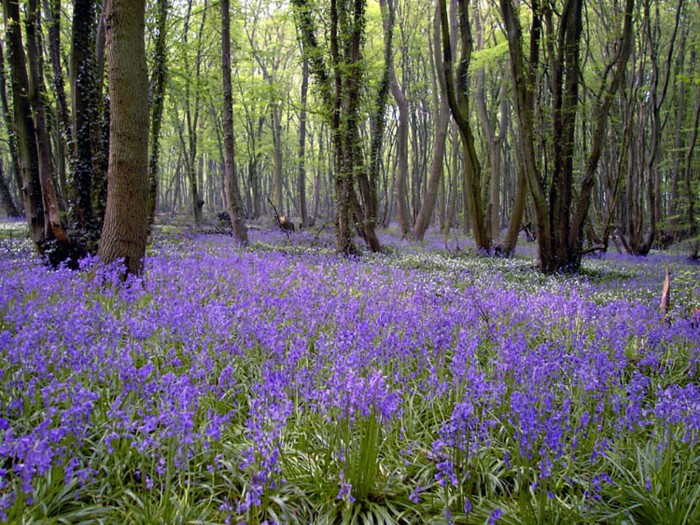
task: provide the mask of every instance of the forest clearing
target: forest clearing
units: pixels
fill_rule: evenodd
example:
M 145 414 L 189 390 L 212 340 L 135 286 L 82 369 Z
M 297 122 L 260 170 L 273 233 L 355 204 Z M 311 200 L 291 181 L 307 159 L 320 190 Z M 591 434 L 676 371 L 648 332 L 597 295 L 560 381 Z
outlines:
M 141 276 L 121 281 L 121 271 L 84 260 L 79 271 L 46 268 L 34 255 L 28 239 L 3 240 L 0 271 L 0 514 L 7 523 L 387 523 L 699 523 L 700 519 L 700 329 L 692 311 L 700 306 L 699 271 L 686 257 L 654 253 L 642 258 L 613 253 L 585 260 L 581 276 L 544 275 L 537 271 L 533 243 L 521 242 L 521 252 L 509 259 L 476 256 L 473 244 L 458 235 L 428 235 L 423 243 L 403 241 L 397 230 L 379 233 L 389 253 L 343 257 L 334 253 L 332 232 L 250 230 L 251 245 L 240 249 L 229 235 L 203 234 L 180 227 L 158 227 Z M 658 308 L 666 267 L 671 271 L 671 302 L 665 315 Z

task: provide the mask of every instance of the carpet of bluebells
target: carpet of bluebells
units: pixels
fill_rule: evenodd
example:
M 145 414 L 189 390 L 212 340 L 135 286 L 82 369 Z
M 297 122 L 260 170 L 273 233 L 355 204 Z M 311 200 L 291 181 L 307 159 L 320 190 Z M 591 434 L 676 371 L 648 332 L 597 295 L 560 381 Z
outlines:
M 120 268 L 104 268 L 92 260 L 83 260 L 81 271 L 47 269 L 20 240 L 1 241 L 0 250 L 0 523 L 125 523 L 342 524 L 553 523 L 700 524 L 700 330 L 692 312 L 700 305 L 700 269 L 679 256 L 654 254 L 644 260 L 613 254 L 586 260 L 581 277 L 543 276 L 534 269 L 533 246 L 524 243 L 512 260 L 476 257 L 465 239 L 436 235 L 420 245 L 384 234 L 388 254 L 342 258 L 333 254 L 330 237 L 311 231 L 291 235 L 251 230 L 252 246 L 240 250 L 229 236 L 196 234 L 162 228 L 152 241 L 143 278 L 119 281 Z M 666 267 L 672 274 L 671 310 L 662 316 L 658 305 Z

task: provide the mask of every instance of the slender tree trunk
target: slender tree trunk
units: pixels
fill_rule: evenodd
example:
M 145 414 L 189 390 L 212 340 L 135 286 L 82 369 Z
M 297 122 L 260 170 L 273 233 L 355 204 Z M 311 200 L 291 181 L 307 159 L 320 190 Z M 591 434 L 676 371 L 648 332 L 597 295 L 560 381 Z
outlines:
M 20 192 L 23 186 L 22 181 L 16 141 L 15 128 L 12 115 L 8 104 L 6 87 L 7 83 L 7 76 L 2 42 L 0 42 L 0 101 L 2 112 L 2 118 L 8 134 L 8 142 L 14 179 L 17 188 Z M 24 215 L 24 208 L 22 200 L 19 199 L 17 209 L 21 217 Z
M 673 159 L 673 166 L 671 184 L 671 193 L 669 207 L 669 225 L 672 234 L 675 239 L 680 239 L 680 233 L 678 230 L 679 219 L 678 212 L 679 190 L 681 173 L 681 165 L 683 154 L 683 123 L 685 119 L 685 97 L 686 83 L 682 79 L 678 84 L 677 89 L 676 120 Z M 685 48 L 686 38 L 686 30 L 681 32 L 681 38 L 679 44 L 679 51 L 676 63 L 676 73 L 679 77 L 684 75 Z
M 503 249 L 504 255 L 508 257 L 512 255 L 516 248 L 526 206 L 527 184 L 528 186 L 526 169 L 520 164 L 518 171 L 513 207 L 510 218 L 509 225 L 503 244 Z
M 221 0 L 222 40 L 222 69 L 224 104 L 223 126 L 224 134 L 224 162 L 226 203 L 234 234 L 239 244 L 244 246 L 248 244 L 247 230 L 242 215 L 242 208 L 239 198 L 238 182 L 235 164 L 235 150 L 233 116 L 233 103 L 231 79 L 230 7 L 229 0 Z
M 452 136 L 451 141 L 452 147 L 451 164 L 452 168 L 449 180 L 450 184 L 448 203 L 447 209 L 445 229 L 443 233 L 448 233 L 451 227 L 454 225 L 455 217 L 457 210 L 457 200 L 460 158 L 459 157 L 459 149 L 457 145 L 458 141 L 458 132 L 456 123 L 453 122 L 451 134 Z
M 298 182 L 299 208 L 301 216 L 301 226 L 305 227 L 309 225 L 309 221 L 306 198 L 306 146 L 307 124 L 307 101 L 308 95 L 309 65 L 307 57 L 303 57 L 302 62 L 301 107 L 299 121 L 299 149 Z
M 69 197 L 69 190 L 66 176 L 65 161 L 66 152 L 70 152 L 73 142 L 72 123 L 65 90 L 64 74 L 61 64 L 61 30 L 60 25 L 61 11 L 60 0 L 44 0 L 44 9 L 48 23 L 48 45 L 53 77 L 53 82 L 58 109 L 58 119 L 57 148 L 59 152 L 59 164 L 58 168 L 61 192 L 64 198 L 62 203 L 67 207 L 66 201 Z
M 525 63 L 522 44 L 522 32 L 519 18 L 511 0 L 500 0 L 501 9 L 505 25 L 511 60 L 512 78 L 515 94 L 515 106 L 520 131 L 519 138 L 523 161 L 537 219 L 536 232 L 541 270 L 545 272 L 557 271 L 552 268 L 553 255 L 551 251 L 551 232 L 546 193 L 542 182 L 535 152 L 535 140 L 534 115 L 535 66 L 539 61 L 539 43 L 542 32 L 542 23 L 539 2 L 535 0 L 532 5 L 533 17 L 530 35 L 530 50 L 528 64 Z
M 191 83 L 187 82 L 185 90 L 185 115 L 187 135 L 186 146 L 188 150 L 186 157 L 186 171 L 190 189 L 190 195 L 194 219 L 197 226 L 201 225 L 203 218 L 203 209 L 204 201 L 201 197 L 197 177 L 197 162 L 198 158 L 197 151 L 198 143 L 200 87 L 199 82 L 201 75 L 203 44 L 202 34 L 205 26 L 209 0 L 205 0 L 204 7 L 201 11 L 202 17 L 196 42 L 196 52 L 194 68 L 195 72 L 194 79 L 195 89 L 193 102 L 191 98 Z M 185 44 L 189 46 L 188 37 L 193 5 L 193 0 L 188 0 L 185 22 L 184 35 Z M 185 59 L 186 70 L 190 67 L 189 60 Z
M 408 103 L 402 89 L 397 83 L 394 75 L 392 75 L 392 93 L 397 103 L 399 110 L 399 122 L 397 132 L 397 146 L 398 168 L 397 179 L 396 183 L 397 187 L 397 211 L 399 226 L 403 236 L 407 235 L 410 231 L 410 216 L 408 208 L 407 183 L 408 177 L 408 133 L 409 129 L 408 114 Z
M 692 188 L 692 171 L 691 167 L 693 158 L 693 154 L 696 146 L 700 121 L 700 87 L 696 87 L 696 99 L 691 137 L 685 156 L 684 182 L 686 197 L 688 201 L 687 212 L 688 234 L 691 239 L 690 260 L 697 260 L 700 247 L 700 239 L 698 236 L 698 230 L 695 217 L 695 204 L 697 197 Z
M 304 0 L 293 0 L 297 24 L 312 71 L 318 83 L 321 98 L 330 116 L 331 139 L 333 144 L 335 167 L 335 221 L 336 249 L 338 253 L 349 254 L 355 251 L 351 233 L 351 221 L 365 218 L 364 210 L 358 211 L 359 202 L 354 192 L 354 180 L 356 173 L 364 170 L 359 143 L 359 131 L 360 115 L 359 111 L 360 95 L 363 87 L 361 62 L 366 18 L 366 5 L 364 0 L 355 0 L 346 3 L 338 0 L 331 0 L 329 34 L 330 56 L 330 68 L 327 67 L 316 38 L 316 27 L 308 2 Z M 371 249 L 379 249 L 372 225 L 355 224 L 364 231 L 363 237 Z
M 389 79 L 392 94 L 398 106 L 399 120 L 397 132 L 397 143 L 398 173 L 396 182 L 397 188 L 397 211 L 399 226 L 404 237 L 410 232 L 410 216 L 408 206 L 407 184 L 408 180 L 408 143 L 409 121 L 409 109 L 408 102 L 403 89 L 400 85 L 396 76 L 391 50 L 389 48 L 390 53 L 385 55 L 389 60 L 385 66 Z M 382 9 L 385 33 L 385 39 L 393 34 L 394 9 L 393 0 L 380 0 Z
M 165 98 L 165 93 L 167 81 L 167 58 L 166 41 L 168 10 L 168 0 L 158 0 L 157 23 L 157 35 L 154 56 L 154 62 L 150 85 L 150 95 L 151 115 L 149 136 L 150 148 L 148 172 L 149 183 L 148 214 L 149 229 L 153 224 L 157 206 L 159 167 L 160 149 L 160 135 Z
M 276 102 L 272 105 L 271 112 L 271 122 L 273 142 L 273 197 L 275 204 L 279 210 L 284 210 L 283 193 L 283 162 L 282 139 L 282 131 L 280 110 L 279 106 Z M 286 212 L 282 211 L 283 215 Z
M 440 53 L 440 17 L 439 8 L 436 4 L 433 33 L 434 41 L 433 51 L 434 50 L 435 75 L 439 89 L 438 113 L 435 125 L 435 137 L 433 145 L 433 150 L 426 192 L 415 222 L 413 234 L 417 240 L 422 240 L 429 225 L 433 212 L 444 169 L 444 160 L 450 115 L 450 110 L 446 93 L 445 81 Z
M 29 97 L 29 81 L 26 65 L 26 57 L 22 40 L 20 13 L 18 0 L 3 0 L 8 57 L 8 65 L 10 66 L 14 115 L 13 126 L 17 147 L 17 156 L 21 183 L 20 187 L 23 195 L 25 215 L 28 223 L 30 236 L 38 250 L 45 240 L 45 214 L 39 172 L 36 138 Z
M 595 107 L 595 125 L 592 140 L 592 147 L 587 159 L 585 174 L 582 183 L 576 210 L 573 216 L 571 227 L 571 234 L 569 248 L 571 263 L 576 270 L 580 267 L 583 250 L 583 233 L 584 223 L 588 214 L 592 191 L 603 148 L 609 114 L 614 98 L 623 82 L 628 61 L 631 55 L 633 43 L 633 26 L 634 0 L 626 0 L 623 25 L 619 48 L 617 54 L 612 63 L 614 69 L 613 76 L 606 88 L 602 92 Z
M 477 82 L 476 99 L 477 113 L 489 147 L 489 153 L 490 167 L 488 193 L 488 202 L 485 219 L 485 226 L 494 244 L 498 245 L 501 233 L 500 198 L 502 148 L 505 137 L 505 131 L 507 127 L 507 111 L 501 111 L 501 124 L 496 134 L 496 127 L 488 110 L 486 100 L 485 73 L 484 67 L 480 67 L 477 71 Z M 477 50 L 481 51 L 484 47 L 484 32 L 481 13 L 478 7 L 474 10 L 475 27 L 477 40 Z M 506 81 L 502 74 L 499 98 L 502 104 L 507 104 Z
M 127 273 L 137 274 L 142 271 L 148 232 L 148 121 L 149 117 L 148 98 L 148 81 L 144 41 L 145 25 L 145 0 L 111 0 L 105 21 L 110 105 L 110 135 L 107 206 L 99 253 L 101 260 L 107 264 L 123 259 Z
M 443 66 L 446 82 L 447 93 L 452 115 L 459 127 L 462 145 L 464 152 L 465 186 L 465 203 L 468 207 L 477 251 L 487 253 L 491 252 L 491 237 L 485 226 L 485 218 L 481 198 L 481 166 L 478 160 L 474 143 L 474 138 L 469 119 L 469 101 L 467 97 L 468 70 L 472 52 L 473 44 L 469 19 L 469 0 L 459 0 L 459 20 L 461 51 L 461 55 L 457 70 L 456 80 L 453 73 L 452 56 L 446 5 L 446 0 L 439 0 L 442 34 Z

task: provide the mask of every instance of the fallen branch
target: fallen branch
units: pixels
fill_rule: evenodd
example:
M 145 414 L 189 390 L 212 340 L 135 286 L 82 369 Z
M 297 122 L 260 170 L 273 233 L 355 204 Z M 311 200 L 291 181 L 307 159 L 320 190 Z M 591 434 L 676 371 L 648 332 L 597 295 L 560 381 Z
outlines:
M 666 268 L 666 274 L 663 287 L 660 306 L 660 312 L 665 316 L 667 315 L 670 304 L 670 272 L 667 266 Z
M 278 227 L 289 237 L 291 233 L 295 232 L 295 228 L 294 223 L 290 221 L 288 217 L 279 214 L 275 206 L 269 197 L 267 197 L 267 200 L 273 209 L 276 219 Z

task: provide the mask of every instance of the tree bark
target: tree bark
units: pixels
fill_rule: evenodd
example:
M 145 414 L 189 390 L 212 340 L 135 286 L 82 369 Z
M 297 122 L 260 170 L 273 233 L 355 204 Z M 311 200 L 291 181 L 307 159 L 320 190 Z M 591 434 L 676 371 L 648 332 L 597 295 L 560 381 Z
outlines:
M 223 120 L 224 142 L 224 161 L 226 204 L 234 234 L 239 244 L 245 247 L 248 243 L 247 230 L 242 215 L 242 208 L 239 198 L 238 182 L 235 164 L 235 149 L 233 115 L 233 103 L 231 77 L 230 12 L 229 0 L 221 0 L 222 40 L 222 66 L 224 109 Z
M 299 124 L 299 147 L 298 152 L 299 158 L 298 163 L 298 184 L 299 208 L 301 216 L 301 226 L 305 227 L 310 225 L 307 207 L 306 190 L 306 146 L 307 124 L 307 103 L 308 95 L 309 65 L 307 57 L 302 57 L 302 76 Z
M 446 93 L 444 73 L 442 69 L 442 60 L 440 54 L 440 19 L 439 6 L 436 5 L 433 32 L 434 44 L 433 49 L 434 53 L 435 73 L 439 90 L 438 114 L 435 124 L 435 136 L 433 147 L 432 158 L 429 171 L 429 177 L 424 198 L 414 225 L 413 234 L 416 240 L 422 241 L 431 219 L 444 169 L 444 159 L 448 129 L 450 118 L 450 110 Z
M 397 216 L 402 235 L 407 235 L 410 231 L 410 216 L 408 206 L 407 184 L 408 180 L 408 143 L 409 121 L 409 105 L 403 89 L 397 79 L 391 52 L 384 55 L 390 59 L 385 67 L 389 77 L 391 92 L 397 104 L 399 116 L 397 132 L 397 147 L 398 171 L 396 184 L 397 188 Z M 392 0 L 379 0 L 382 10 L 385 38 L 393 33 L 394 7 Z
M 149 138 L 150 148 L 148 172 L 149 185 L 148 208 L 148 216 L 149 228 L 153 226 L 157 204 L 160 149 L 160 137 L 167 79 L 167 58 L 166 41 L 168 10 L 168 0 L 158 0 L 157 23 L 157 35 L 154 54 L 153 70 L 151 75 L 150 90 L 151 116 Z
M 201 74 L 203 41 L 202 36 L 206 20 L 208 0 L 205 0 L 201 23 L 199 27 L 194 68 L 195 72 L 194 79 L 195 86 L 194 101 L 191 100 L 191 87 L 190 82 L 186 83 L 184 100 L 185 106 L 185 116 L 187 135 L 187 141 L 185 142 L 186 152 L 185 158 L 187 179 L 189 184 L 193 216 L 197 226 L 201 225 L 203 218 L 203 209 L 204 201 L 201 196 L 197 178 L 197 158 L 200 100 L 200 91 L 199 82 Z M 189 46 L 189 28 L 192 12 L 193 0 L 188 0 L 184 29 L 184 43 Z M 189 71 L 190 65 L 185 53 L 185 68 Z
M 468 208 L 476 246 L 478 252 L 491 253 L 491 237 L 485 226 L 485 219 L 483 206 L 481 200 L 481 166 L 477 157 L 472 129 L 469 120 L 469 101 L 467 97 L 468 69 L 471 58 L 473 43 L 469 18 L 469 0 L 459 0 L 459 19 L 461 54 L 457 70 L 456 79 L 453 73 L 452 56 L 446 5 L 446 0 L 439 0 L 442 34 L 443 68 L 445 76 L 448 99 L 452 114 L 459 128 L 464 155 L 465 183 L 465 204 Z
M 29 71 L 28 97 L 32 113 L 24 118 L 32 122 L 36 147 L 36 162 L 39 182 L 40 196 L 43 202 L 44 222 L 43 234 L 37 245 L 40 252 L 45 255 L 49 264 L 55 266 L 67 261 L 70 266 L 77 266 L 77 261 L 84 253 L 82 249 L 70 241 L 61 221 L 61 212 L 53 179 L 53 170 L 44 99 L 42 72 L 43 67 L 42 50 L 39 43 L 41 10 L 38 0 L 29 0 L 27 8 L 26 28 L 27 38 L 27 51 Z
M 8 104 L 6 87 L 7 77 L 3 47 L 2 42 L 0 42 L 0 103 L 2 111 L 2 118 L 8 134 L 8 143 L 10 154 L 12 167 L 12 171 L 17 189 L 21 191 L 22 187 L 22 183 L 15 131 L 12 115 Z M 16 205 L 19 216 L 23 216 L 23 206 L 21 198 Z
M 353 218 L 357 229 L 363 232 L 363 238 L 372 251 L 381 249 L 373 227 L 365 219 L 366 215 L 354 193 L 354 180 L 357 173 L 364 169 L 359 143 L 360 97 L 363 88 L 361 63 L 366 17 L 364 0 L 354 0 L 348 3 L 331 0 L 329 33 L 330 67 L 326 65 L 323 53 L 316 37 L 316 28 L 309 4 L 306 0 L 293 0 L 297 26 L 301 34 L 305 56 L 309 59 L 311 70 L 318 83 L 321 99 L 329 115 L 331 138 L 334 150 L 335 178 L 335 222 L 336 252 L 348 255 L 356 251 L 352 238 L 351 229 Z
M 279 104 L 275 101 L 272 105 L 270 114 L 273 142 L 273 198 L 279 210 L 284 210 L 283 201 L 283 162 L 282 139 L 282 131 L 281 118 Z
M 61 51 L 60 0 L 44 0 L 44 9 L 48 23 L 48 42 L 50 59 L 53 76 L 53 82 L 58 109 L 58 129 L 57 146 L 59 150 L 59 157 L 60 163 L 58 167 L 59 173 L 60 189 L 65 201 L 69 196 L 69 191 L 64 160 L 67 152 L 70 158 L 70 151 L 73 141 L 72 123 L 65 90 L 64 74 L 62 69 L 60 51 Z
M 13 104 L 13 127 L 17 148 L 17 154 L 25 214 L 28 224 L 30 237 L 39 250 L 45 238 L 45 214 L 39 174 L 36 138 L 29 97 L 29 81 L 26 65 L 26 57 L 22 40 L 20 13 L 18 0 L 3 0 L 7 45 L 8 63 L 10 67 Z
M 101 261 L 107 264 L 123 259 L 127 274 L 142 273 L 148 232 L 148 105 L 148 82 L 144 40 L 145 26 L 145 0 L 110 0 L 105 20 L 110 106 L 110 135 L 107 206 L 99 253 Z
M 96 177 L 94 152 L 96 128 L 99 122 L 99 96 L 95 74 L 94 38 L 95 32 L 95 14 L 96 8 L 94 0 L 74 0 L 70 70 L 74 140 L 72 150 L 72 160 L 71 164 L 74 189 L 73 202 L 73 218 L 78 228 L 89 237 L 95 237 L 99 234 L 99 225 L 93 209 L 93 187 Z M 92 242 L 98 241 L 94 238 Z
M 0 157 L 0 205 L 8 217 L 17 218 L 22 217 L 16 206 L 13 199 L 8 185 L 5 178 L 4 169 L 4 165 Z
M 538 0 L 533 1 L 533 18 L 530 33 L 530 51 L 528 63 L 526 66 L 522 44 L 522 31 L 519 18 L 511 0 L 500 0 L 501 10 L 503 15 L 511 60 L 512 80 L 515 93 L 515 105 L 520 131 L 519 138 L 523 161 L 537 219 L 536 231 L 541 271 L 557 271 L 550 268 L 552 260 L 550 226 L 547 199 L 544 186 L 541 179 L 535 152 L 534 108 L 535 66 L 539 61 L 539 43 L 542 31 L 542 23 Z

